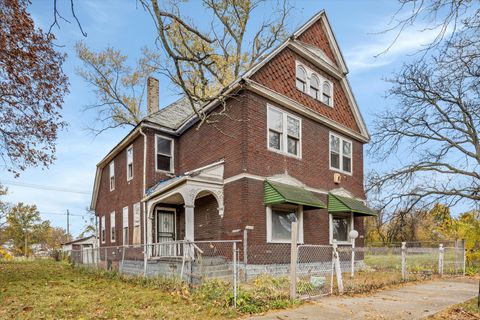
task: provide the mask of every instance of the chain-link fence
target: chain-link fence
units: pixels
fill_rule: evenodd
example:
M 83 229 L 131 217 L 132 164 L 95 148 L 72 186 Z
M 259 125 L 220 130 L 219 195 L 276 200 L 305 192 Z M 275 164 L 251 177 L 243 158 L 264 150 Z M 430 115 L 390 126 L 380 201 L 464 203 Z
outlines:
M 231 283 L 235 298 L 240 285 L 251 286 L 263 279 L 270 283 L 274 283 L 278 290 L 288 292 L 294 297 L 307 298 L 336 293 L 355 293 L 364 292 L 391 284 L 446 275 L 463 275 L 465 271 L 465 245 L 463 241 L 439 243 L 401 243 L 384 246 L 372 245 L 354 248 L 350 245 L 315 245 L 301 244 L 295 247 L 288 243 L 250 244 L 237 240 L 215 241 L 174 241 L 147 245 L 89 248 L 67 252 L 76 265 L 117 271 L 123 274 L 167 277 L 181 279 L 194 285 L 199 284 L 206 280 L 215 279 Z M 292 256 L 295 261 L 292 269 Z

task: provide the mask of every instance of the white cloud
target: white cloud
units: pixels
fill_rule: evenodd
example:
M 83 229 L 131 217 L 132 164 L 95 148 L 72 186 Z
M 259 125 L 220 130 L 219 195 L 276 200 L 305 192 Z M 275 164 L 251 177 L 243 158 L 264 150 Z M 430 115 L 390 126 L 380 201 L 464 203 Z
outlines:
M 416 29 L 405 29 L 395 41 L 396 31 L 388 32 L 384 34 L 371 35 L 365 40 L 369 43 L 355 46 L 345 51 L 347 61 L 350 70 L 358 72 L 358 71 L 385 66 L 393 63 L 407 54 L 412 54 L 424 48 L 435 40 L 439 33 L 439 29 L 426 30 L 422 31 L 423 27 Z M 451 30 L 447 30 L 446 35 L 450 34 Z

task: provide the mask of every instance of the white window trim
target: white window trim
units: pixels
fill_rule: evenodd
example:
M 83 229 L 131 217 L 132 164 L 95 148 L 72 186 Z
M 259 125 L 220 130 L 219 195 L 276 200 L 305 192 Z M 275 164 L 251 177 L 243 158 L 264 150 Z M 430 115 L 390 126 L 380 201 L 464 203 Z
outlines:
M 272 237 L 272 206 L 266 206 L 266 225 L 267 243 L 291 243 L 291 239 L 289 240 L 273 240 Z M 304 243 L 304 239 L 303 216 L 303 206 L 299 205 L 297 208 L 298 222 L 298 244 L 302 244 Z
M 114 211 L 110 213 L 110 242 L 116 242 L 116 232 L 117 234 L 116 222 L 115 211 Z M 115 227 L 115 232 L 112 232 L 112 227 Z M 115 239 L 112 239 L 112 235 L 114 235 Z M 113 218 L 113 224 L 112 221 L 112 216 Z
M 115 163 L 113 159 L 109 164 L 109 187 L 110 191 L 114 191 L 115 189 L 116 179 L 115 178 Z M 113 176 L 113 185 L 111 181 Z M 113 171 L 113 175 L 112 172 L 112 170 Z M 112 169 L 113 167 L 113 170 Z
M 299 91 L 310 96 L 312 98 L 320 102 L 326 106 L 333 108 L 334 106 L 334 86 L 333 82 L 321 76 L 316 72 L 306 66 L 297 60 L 296 59 L 295 70 L 295 88 Z M 307 79 L 306 80 L 306 91 L 303 91 L 296 87 L 296 81 L 297 77 L 296 74 L 298 66 L 302 67 L 306 72 Z M 325 81 L 329 83 L 331 88 L 330 97 L 330 101 L 331 101 L 330 105 L 323 103 L 323 84 Z M 310 91 L 311 85 L 310 87 L 310 82 L 313 75 L 319 80 L 318 97 L 319 98 L 315 98 Z
M 129 245 L 129 243 L 125 243 L 125 228 L 128 228 L 128 231 L 126 232 L 130 232 L 129 223 L 129 207 L 127 206 L 122 209 L 122 241 L 123 245 Z M 126 226 L 125 223 L 125 213 L 126 215 Z M 126 239 L 129 240 L 128 242 L 130 242 L 130 240 L 131 239 Z M 127 237 L 129 238 L 131 237 Z
M 133 179 L 134 175 L 134 163 L 133 158 L 134 156 L 133 145 L 131 145 L 127 148 L 126 153 L 126 171 L 127 181 L 129 181 Z M 129 176 L 129 172 L 128 168 L 130 163 L 128 158 L 128 154 L 129 150 L 132 150 L 132 154 L 131 161 L 132 167 L 131 176 Z
M 274 152 L 294 158 L 298 159 L 302 159 L 302 119 L 292 114 L 270 104 L 267 104 L 267 126 L 266 124 L 267 130 L 267 150 Z M 282 135 L 282 142 L 283 150 L 279 150 L 270 147 L 270 139 L 269 130 L 270 132 L 269 123 L 269 109 L 271 109 L 282 113 L 282 126 L 283 130 Z M 298 155 L 292 154 L 288 152 L 288 134 L 287 121 L 287 117 L 293 118 L 299 121 L 299 130 L 298 151 Z
M 177 241 L 177 211 L 175 208 L 167 207 L 158 207 L 155 209 L 155 213 L 153 221 L 154 223 L 154 228 L 158 227 L 157 226 L 157 221 L 158 211 L 169 211 L 174 213 L 174 241 Z M 155 239 L 155 243 L 158 243 L 158 230 L 155 230 L 154 239 Z
M 101 243 L 105 243 L 106 241 L 106 234 L 105 215 L 103 215 L 100 220 L 101 227 L 100 234 Z M 105 235 L 104 233 L 105 230 Z
M 334 213 L 329 213 L 329 242 L 331 246 L 333 243 L 333 216 L 336 214 Z M 354 230 L 354 216 L 353 212 L 349 214 L 351 214 L 350 221 L 349 232 L 352 230 Z M 352 240 L 346 241 L 338 241 L 337 239 L 337 244 L 342 245 L 352 245 Z
M 155 164 L 155 171 L 158 172 L 173 173 L 175 172 L 174 167 L 174 145 L 175 141 L 171 138 L 163 135 L 157 134 L 155 134 L 155 158 L 154 156 Z M 170 140 L 171 142 L 171 155 L 167 155 L 163 154 L 163 155 L 168 156 L 170 156 L 170 171 L 166 170 L 162 170 L 157 168 L 157 140 L 159 137 L 163 139 Z
M 330 131 L 329 135 L 328 144 L 329 148 L 328 146 L 329 154 L 328 152 L 329 160 L 329 166 L 330 170 L 343 173 L 351 176 L 353 173 L 353 144 L 351 140 Z M 340 168 L 338 168 L 332 167 L 331 158 L 331 138 L 332 136 L 340 139 L 339 154 L 339 162 Z M 349 142 L 351 146 L 350 164 L 351 170 L 350 172 L 346 171 L 343 170 L 343 141 Z

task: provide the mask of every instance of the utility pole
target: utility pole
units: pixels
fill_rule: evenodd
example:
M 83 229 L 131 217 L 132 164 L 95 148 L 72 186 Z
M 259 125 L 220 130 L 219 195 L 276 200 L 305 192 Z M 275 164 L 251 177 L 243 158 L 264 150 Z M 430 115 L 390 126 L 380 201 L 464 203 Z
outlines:
M 70 235 L 70 231 L 68 230 L 70 230 L 69 221 L 69 211 L 67 208 L 67 235 Z

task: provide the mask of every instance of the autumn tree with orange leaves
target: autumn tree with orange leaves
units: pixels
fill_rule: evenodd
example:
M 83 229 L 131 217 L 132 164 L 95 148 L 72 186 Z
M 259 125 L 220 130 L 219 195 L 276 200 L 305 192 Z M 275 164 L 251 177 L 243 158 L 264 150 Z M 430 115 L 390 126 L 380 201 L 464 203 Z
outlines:
M 30 2 L 25 0 L 0 0 L 0 157 L 5 168 L 16 176 L 27 168 L 36 166 L 47 167 L 55 160 L 55 144 L 58 134 L 66 125 L 60 113 L 65 96 L 68 92 L 68 79 L 61 68 L 66 56 L 56 51 L 53 43 L 54 35 L 35 27 L 33 20 L 26 10 Z

